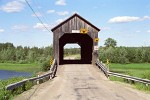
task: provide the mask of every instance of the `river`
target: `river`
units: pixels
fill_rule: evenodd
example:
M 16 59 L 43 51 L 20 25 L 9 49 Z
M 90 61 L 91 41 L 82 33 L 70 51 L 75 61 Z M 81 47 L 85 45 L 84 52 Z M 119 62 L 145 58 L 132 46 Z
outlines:
M 26 72 L 19 72 L 6 70 L 0 70 L 0 80 L 6 79 L 14 77 L 22 77 L 20 76 L 24 77 L 28 77 L 32 76 L 32 73 Z

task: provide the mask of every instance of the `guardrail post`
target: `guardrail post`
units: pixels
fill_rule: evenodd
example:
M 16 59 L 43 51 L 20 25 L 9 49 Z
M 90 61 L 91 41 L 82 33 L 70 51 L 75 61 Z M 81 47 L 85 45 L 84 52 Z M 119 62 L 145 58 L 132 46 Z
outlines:
M 39 79 L 37 79 L 37 86 L 39 83 Z M 39 74 L 38 77 L 40 76 Z
M 52 78 L 52 73 L 49 77 L 49 80 L 53 79 Z

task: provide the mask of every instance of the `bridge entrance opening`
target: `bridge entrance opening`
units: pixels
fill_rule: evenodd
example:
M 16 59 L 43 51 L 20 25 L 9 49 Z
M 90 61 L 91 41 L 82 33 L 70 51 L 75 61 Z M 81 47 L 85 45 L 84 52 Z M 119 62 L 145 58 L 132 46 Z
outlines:
M 92 49 L 93 45 L 93 39 L 87 34 L 73 33 L 74 34 L 68 33 L 64 34 L 59 40 L 59 56 L 60 54 L 59 59 L 59 64 L 91 64 L 92 62 L 92 55 L 93 47 Z M 80 53 L 81 55 L 81 59 L 73 59 L 69 60 L 71 59 L 68 60 L 64 59 L 65 54 L 64 51 L 64 46 L 69 43 L 70 44 L 77 44 L 81 47 L 81 51 Z
M 63 49 L 64 53 L 63 54 L 63 60 L 81 60 L 81 47 L 77 44 L 66 44 Z
M 95 26 L 91 23 L 76 13 L 74 14 L 62 22 L 57 25 L 53 28 L 51 30 L 53 33 L 53 53 L 54 59 L 56 59 L 58 65 L 63 64 L 95 64 L 95 62 L 98 58 L 98 32 L 101 30 Z M 78 44 L 80 47 L 80 53 L 81 59 L 64 59 L 65 53 L 66 52 L 65 49 L 64 50 L 66 44 Z

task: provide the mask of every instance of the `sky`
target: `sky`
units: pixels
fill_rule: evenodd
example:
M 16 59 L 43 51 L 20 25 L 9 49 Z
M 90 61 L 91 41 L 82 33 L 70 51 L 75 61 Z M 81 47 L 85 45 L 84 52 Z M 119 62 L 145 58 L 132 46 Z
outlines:
M 150 46 L 150 0 L 27 0 L 36 14 L 36 15 L 33 12 L 29 7 L 25 0 L 0 0 L 0 43 L 4 43 L 9 42 L 13 43 L 16 46 L 23 45 L 21 46 L 40 47 L 44 47 L 52 45 L 53 37 L 53 33 L 52 35 L 51 28 L 52 28 L 64 20 L 69 17 L 74 13 L 77 13 L 84 18 L 102 30 L 99 33 L 99 46 L 104 46 L 104 43 L 107 38 L 114 38 L 117 42 L 117 46 L 129 46 L 127 47 L 135 46 L 133 47 L 142 46 Z M 40 22 L 36 16 L 37 15 L 43 23 L 44 27 Z M 44 26 L 46 26 L 46 30 Z

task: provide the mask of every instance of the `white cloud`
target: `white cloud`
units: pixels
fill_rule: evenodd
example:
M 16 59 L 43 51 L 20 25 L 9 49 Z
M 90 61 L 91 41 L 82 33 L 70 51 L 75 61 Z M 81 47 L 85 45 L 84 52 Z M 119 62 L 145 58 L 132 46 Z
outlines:
M 48 10 L 47 12 L 48 14 L 51 13 L 55 13 L 55 10 Z
M 120 16 L 112 18 L 107 22 L 112 23 L 124 23 L 129 22 L 136 21 L 140 20 L 140 17 L 126 16 Z
M 33 28 L 38 29 L 43 31 L 47 30 L 44 28 L 47 27 L 45 28 L 51 29 L 52 27 L 52 25 L 49 25 L 45 23 L 44 24 L 38 23 L 37 24 L 33 26 Z M 45 27 L 44 27 L 44 26 L 45 26 Z
M 150 20 L 150 16 L 144 16 L 143 19 L 146 20 L 146 19 Z
M 5 5 L 1 6 L 0 9 L 1 10 L 8 13 L 19 12 L 23 10 L 24 9 L 24 5 L 23 2 L 15 0 L 16 1 L 9 2 Z
M 66 5 L 66 0 L 58 0 L 54 3 L 57 5 Z
M 15 30 L 26 31 L 27 31 L 29 27 L 25 25 L 14 25 L 14 27 L 13 25 L 11 29 Z
M 0 33 L 6 31 L 4 29 L 0 29 Z
M 69 12 L 68 11 L 64 11 L 62 12 L 57 12 L 58 15 L 64 16 L 69 14 Z
M 150 33 L 150 30 L 146 31 L 149 33 Z
M 41 13 L 37 12 L 36 11 L 34 15 L 34 13 L 30 16 L 37 17 L 35 16 L 42 17 L 43 15 Z
M 112 23 L 123 23 L 130 22 L 137 21 L 150 20 L 150 16 L 139 17 L 129 16 L 119 16 L 117 17 L 112 18 L 107 22 Z

